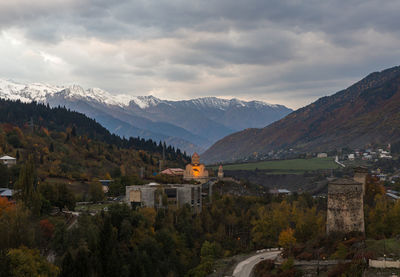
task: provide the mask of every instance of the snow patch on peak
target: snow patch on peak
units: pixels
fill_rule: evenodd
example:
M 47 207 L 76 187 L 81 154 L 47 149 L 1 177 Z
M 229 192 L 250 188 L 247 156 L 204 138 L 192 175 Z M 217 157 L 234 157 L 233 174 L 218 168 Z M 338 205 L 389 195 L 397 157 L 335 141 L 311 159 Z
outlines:
M 36 83 L 28 84 L 21 84 L 11 80 L 4 80 L 0 79 L 0 98 L 12 100 L 19 100 L 23 102 L 30 102 L 34 101 L 39 102 L 45 102 L 48 95 L 52 95 L 61 89 L 63 87 L 52 86 L 52 85 Z
M 206 108 L 208 107 L 218 108 L 223 110 L 229 107 L 230 103 L 230 100 L 214 97 L 205 97 L 201 98 L 198 98 L 190 100 L 187 100 L 187 102 L 191 102 L 196 105 L 199 106 Z
M 230 107 L 245 107 L 254 106 L 259 108 L 266 107 L 277 108 L 278 106 L 279 105 L 270 104 L 266 102 L 260 101 L 247 101 L 241 100 L 236 98 L 228 99 L 213 97 L 204 97 L 185 101 L 188 103 L 193 103 L 193 104 L 203 108 L 217 108 L 221 110 L 225 110 L 229 108 Z
M 166 102 L 151 95 L 149 96 L 139 96 L 132 98 L 132 101 L 138 106 L 142 109 L 145 109 L 149 107 L 155 106 L 162 102 Z
M 123 107 L 128 105 L 132 98 L 131 96 L 127 95 L 113 95 L 108 92 L 98 88 L 91 88 L 84 90 L 81 86 L 77 85 L 72 85 L 64 90 L 59 92 L 59 94 L 63 94 L 64 97 L 72 99 L 81 99 L 89 101 L 101 103 L 107 105 L 114 105 L 118 106 Z
M 69 96 L 80 96 L 85 97 L 85 91 L 81 86 L 74 84 L 65 89 Z
M 151 95 L 147 96 L 133 96 L 121 94 L 117 95 L 112 94 L 104 90 L 97 88 L 93 88 L 85 89 L 77 84 L 67 87 L 59 86 L 55 86 L 39 83 L 25 84 L 21 84 L 11 80 L 0 79 L 0 98 L 15 100 L 19 100 L 23 102 L 30 102 L 34 101 L 44 103 L 48 101 L 49 97 L 58 96 L 68 99 L 85 100 L 85 101 L 96 102 L 106 105 L 118 106 L 123 108 L 131 104 L 135 104 L 141 109 L 146 109 L 150 107 L 154 107 L 162 103 L 170 105 L 174 105 L 174 103 L 179 103 L 190 106 L 194 105 L 201 109 L 218 109 L 224 111 L 233 107 L 248 107 L 260 109 L 264 107 L 279 108 L 281 105 L 275 105 L 260 101 L 252 101 L 248 102 L 236 98 L 228 99 L 213 97 L 205 97 L 188 100 L 178 101 L 162 100 Z

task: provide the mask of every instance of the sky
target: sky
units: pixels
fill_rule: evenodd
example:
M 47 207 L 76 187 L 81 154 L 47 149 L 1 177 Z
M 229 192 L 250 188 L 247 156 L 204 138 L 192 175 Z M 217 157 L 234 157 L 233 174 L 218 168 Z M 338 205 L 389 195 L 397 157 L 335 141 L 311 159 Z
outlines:
M 78 84 L 86 88 L 97 87 L 114 94 L 151 95 L 164 99 L 176 100 L 210 96 L 248 100 L 259 100 L 286 105 L 295 109 L 310 103 L 322 96 L 329 95 L 347 87 L 370 73 L 400 64 L 400 1 L 383 0 L 245 0 L 112 0 L 0 0 L 0 78 L 10 79 L 21 82 L 41 82 L 56 85 Z

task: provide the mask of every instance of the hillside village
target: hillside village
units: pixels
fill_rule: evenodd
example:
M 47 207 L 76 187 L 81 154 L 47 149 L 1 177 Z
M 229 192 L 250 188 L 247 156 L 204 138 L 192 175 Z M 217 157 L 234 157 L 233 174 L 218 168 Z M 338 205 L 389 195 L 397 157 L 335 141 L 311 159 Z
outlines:
M 343 149 L 339 152 L 315 152 L 275 159 L 235 164 L 204 165 L 196 152 L 190 158 L 177 149 L 155 142 L 140 140 L 126 140 L 111 136 L 92 121 L 84 124 L 96 127 L 91 134 L 85 134 L 81 124 L 88 119 L 64 109 L 52 109 L 43 105 L 15 103 L 16 107 L 23 105 L 26 111 L 30 108 L 40 109 L 43 117 L 51 118 L 53 112 L 59 112 L 59 119 L 74 116 L 77 120 L 56 124 L 52 120 L 41 121 L 40 117 L 31 120 L 28 113 L 23 120 L 16 120 L 1 125 L 0 138 L 1 155 L 0 162 L 1 177 L 0 200 L 0 223 L 12 226 L 15 211 L 24 212 L 30 216 L 17 215 L 24 223 L 23 232 L 33 234 L 24 240 L 24 245 L 40 250 L 41 255 L 32 253 L 51 271 L 60 272 L 65 276 L 75 276 L 77 269 L 92 273 L 113 270 L 119 277 L 122 264 L 131 264 L 130 273 L 140 268 L 151 275 L 157 270 L 162 277 L 172 272 L 191 272 L 192 276 L 205 276 L 219 270 L 232 274 L 233 267 L 219 267 L 219 261 L 261 249 L 284 247 L 282 251 L 257 253 L 274 257 L 272 264 L 259 263 L 255 270 L 262 272 L 307 272 L 312 275 L 316 272 L 357 272 L 365 270 L 368 261 L 370 266 L 365 272 L 374 272 L 386 267 L 396 268 L 395 262 L 400 256 L 400 252 L 395 247 L 399 227 L 390 219 L 397 217 L 400 186 L 397 143 L 390 147 L 370 147 L 365 150 Z M 114 251 L 111 255 L 103 256 L 86 235 L 87 230 L 93 232 L 100 244 Z M 176 245 L 173 262 L 169 260 L 170 250 L 159 247 L 162 240 L 172 240 Z M 158 256 L 167 266 L 154 267 L 155 261 L 148 263 L 155 249 L 161 249 Z M 137 236 L 142 237 L 126 252 L 115 251 L 115 246 L 124 248 Z M 0 231 L 0 236 L 16 236 L 15 227 Z M 216 249 L 205 259 L 198 256 L 207 248 Z M 108 265 L 98 270 L 90 260 L 102 261 Z M 27 251 L 17 245 L 7 244 L 16 250 Z M 110 242 L 111 230 L 115 230 L 117 236 Z M 80 266 L 81 257 L 86 257 L 84 269 Z M 122 262 L 116 267 L 108 262 L 112 260 Z M 140 263 L 127 263 L 132 257 Z M 286 263 L 292 259 L 294 263 L 287 267 Z M 69 243 L 56 242 L 61 238 Z M 8 263 L 7 256 L 0 263 Z M 381 247 L 387 243 L 390 250 Z M 76 243 L 80 241 L 85 241 L 84 246 Z M 350 190 L 346 194 L 340 187 Z M 381 237 L 381 230 L 385 231 L 385 237 Z M 9 112 L 9 122 L 14 120 Z M 53 248 L 55 242 L 59 248 Z
M 251 1 L 67 0 L 2 0 L 0 7 L 0 277 L 400 277 L 400 64 L 399 1 L 358 0 L 354 1 Z
M 308 151 L 295 148 L 257 152 L 233 162 L 205 164 L 202 156 L 195 153 L 190 156 L 178 149 L 165 143 L 139 138 L 121 138 L 111 133 L 95 121 L 82 114 L 60 107 L 52 108 L 48 105 L 0 100 L 0 226 L 11 226 L 0 230 L 0 240 L 5 243 L 0 249 L 0 267 L 4 268 L 21 253 L 38 260 L 48 276 L 77 276 L 78 272 L 85 272 L 84 276 L 128 276 L 140 270 L 143 276 L 207 276 L 214 273 L 218 276 L 234 276 L 241 262 L 246 263 L 245 257 L 237 258 L 247 252 L 248 258 L 263 257 L 262 261 L 252 264 L 253 274 L 272 276 L 320 275 L 333 276 L 384 273 L 399 271 L 400 249 L 398 245 L 400 209 L 400 143 L 394 140 L 390 143 L 368 143 L 361 147 L 338 147 L 329 150 L 322 147 Z M 1 256 L 1 249 L 8 249 L 8 254 Z M 219 265 L 223 261 L 230 261 L 224 266 Z

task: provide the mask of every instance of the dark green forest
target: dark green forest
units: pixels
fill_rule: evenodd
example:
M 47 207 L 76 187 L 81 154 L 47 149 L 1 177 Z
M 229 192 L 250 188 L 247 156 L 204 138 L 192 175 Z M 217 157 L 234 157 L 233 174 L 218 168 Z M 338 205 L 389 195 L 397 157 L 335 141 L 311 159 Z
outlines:
M 33 128 L 45 128 L 50 131 L 63 132 L 68 128 L 71 128 L 71 135 L 76 136 L 83 135 L 90 139 L 103 142 L 117 147 L 130 149 L 141 150 L 153 153 L 162 153 L 164 146 L 166 155 L 169 155 L 173 160 L 181 156 L 188 161 L 188 157 L 179 150 L 160 142 L 158 144 L 150 139 L 146 140 L 142 138 L 133 138 L 125 139 L 111 133 L 93 119 L 89 118 L 81 113 L 69 110 L 64 107 L 51 108 L 47 105 L 34 102 L 30 103 L 23 103 L 19 101 L 12 101 L 0 99 L 0 123 L 5 123 L 20 127 Z M 14 144 L 18 144 L 16 141 Z

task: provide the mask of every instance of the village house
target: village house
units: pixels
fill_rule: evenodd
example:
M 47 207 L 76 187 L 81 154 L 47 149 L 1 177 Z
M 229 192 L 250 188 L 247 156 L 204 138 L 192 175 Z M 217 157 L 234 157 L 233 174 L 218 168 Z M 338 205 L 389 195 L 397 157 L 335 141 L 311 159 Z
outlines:
M 101 182 L 102 188 L 104 193 L 108 193 L 110 184 L 114 181 L 112 180 L 107 179 L 105 180 L 99 180 L 100 184 Z
M 271 189 L 270 188 L 269 193 L 276 196 L 284 196 L 293 194 L 290 192 L 292 191 L 290 191 L 286 189 Z
M 13 190 L 8 188 L 0 188 L 0 197 L 5 197 L 9 200 L 11 200 L 13 196 Z
M 183 176 L 185 171 L 184 169 L 178 168 L 168 168 L 160 172 L 160 174 L 171 176 Z
M 10 167 L 16 164 L 16 158 L 9 156 L 5 155 L 0 158 L 0 160 L 3 164 L 8 166 L 9 167 Z

